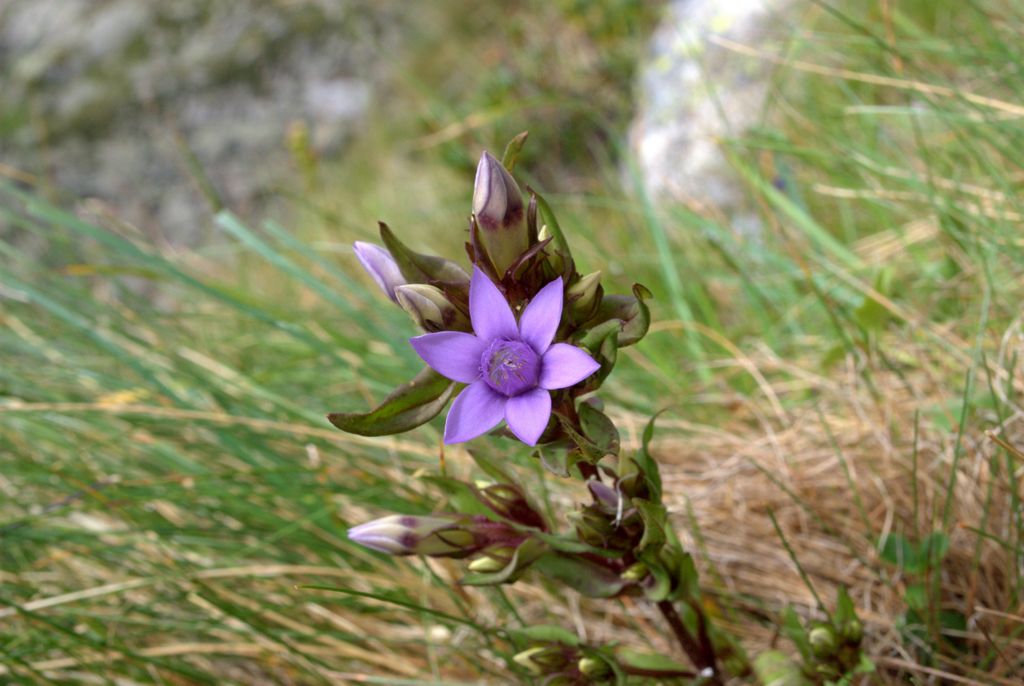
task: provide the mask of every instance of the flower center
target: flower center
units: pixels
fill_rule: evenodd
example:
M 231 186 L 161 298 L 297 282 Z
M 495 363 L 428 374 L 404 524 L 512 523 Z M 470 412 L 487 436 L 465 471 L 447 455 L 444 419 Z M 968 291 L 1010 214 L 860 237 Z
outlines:
M 497 339 L 490 343 L 483 353 L 481 359 L 481 368 L 485 382 L 494 390 L 506 396 L 514 396 L 537 386 L 540 369 L 540 360 L 530 345 L 520 341 Z

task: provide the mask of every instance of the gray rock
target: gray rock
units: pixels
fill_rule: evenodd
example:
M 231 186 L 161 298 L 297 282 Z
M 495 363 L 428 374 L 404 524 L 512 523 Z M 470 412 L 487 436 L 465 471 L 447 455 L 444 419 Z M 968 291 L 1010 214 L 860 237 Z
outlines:
M 678 202 L 725 213 L 743 233 L 756 233 L 760 222 L 746 199 L 743 185 L 721 152 L 719 141 L 742 133 L 760 121 L 765 101 L 771 65 L 724 48 L 712 42 L 716 35 L 752 47 L 765 47 L 766 42 L 787 36 L 783 21 L 797 0 L 674 0 L 652 40 L 650 56 L 641 70 L 639 107 L 630 132 L 630 146 L 639 166 L 646 191 L 659 203 Z
M 375 61 L 399 32 L 400 15 L 387 4 L 378 5 L 357 0 L 297 0 L 269 3 L 262 0 L 175 0 L 171 2 L 143 2 L 139 0 L 0 0 L 0 61 L 7 69 L 0 97 L 0 143 L 0 157 L 5 163 L 53 182 L 68 198 L 95 197 L 146 231 L 176 244 L 195 245 L 210 233 L 210 209 L 189 171 L 188 156 L 193 154 L 223 200 L 235 210 L 264 211 L 269 194 L 293 173 L 285 143 L 288 129 L 297 120 L 308 126 L 316 153 L 338 152 L 358 127 L 372 96 L 371 86 L 382 66 Z

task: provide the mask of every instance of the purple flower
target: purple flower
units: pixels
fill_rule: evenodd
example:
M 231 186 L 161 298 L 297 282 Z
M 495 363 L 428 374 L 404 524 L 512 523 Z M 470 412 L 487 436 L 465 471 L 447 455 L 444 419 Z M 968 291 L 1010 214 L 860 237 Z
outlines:
M 504 296 L 482 271 L 475 267 L 470 286 L 469 303 L 471 321 L 475 334 L 447 331 L 423 335 L 410 339 L 412 346 L 424 361 L 443 376 L 468 385 L 453 402 L 446 421 L 444 442 L 449 444 L 467 441 L 488 432 L 504 419 L 515 436 L 528 445 L 536 445 L 551 416 L 550 391 L 569 387 L 592 375 L 600 366 L 585 350 L 572 345 L 552 342 L 561 319 L 563 303 L 563 283 L 560 277 L 542 288 L 524 310 L 518 323 Z
M 388 250 L 375 244 L 358 241 L 353 244 L 353 249 L 360 262 L 369 275 L 374 279 L 381 289 L 392 301 L 397 302 L 395 288 L 407 283 L 394 259 Z

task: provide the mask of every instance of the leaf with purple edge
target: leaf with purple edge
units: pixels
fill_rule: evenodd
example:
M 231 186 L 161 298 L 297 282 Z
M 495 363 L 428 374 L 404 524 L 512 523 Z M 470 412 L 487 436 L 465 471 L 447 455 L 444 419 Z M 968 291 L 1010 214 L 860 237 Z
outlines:
M 327 418 L 335 426 L 345 432 L 365 436 L 386 436 L 404 432 L 425 424 L 439 414 L 453 394 L 457 384 L 426 367 L 410 381 L 396 388 L 375 409 L 365 413 L 331 413 Z

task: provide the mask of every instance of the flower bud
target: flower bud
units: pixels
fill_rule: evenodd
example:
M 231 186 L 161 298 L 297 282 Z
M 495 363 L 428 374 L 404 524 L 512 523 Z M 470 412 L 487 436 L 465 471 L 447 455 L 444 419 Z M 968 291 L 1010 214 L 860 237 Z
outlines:
M 839 627 L 839 632 L 842 639 L 848 643 L 859 644 L 863 637 L 863 624 L 859 619 L 854 618 L 842 623 Z
M 639 582 L 645 579 L 649 573 L 648 567 L 643 562 L 638 562 L 625 569 L 620 576 L 623 579 L 632 582 Z
M 587 486 L 591 493 L 596 504 L 600 504 L 616 512 L 620 506 L 622 499 L 620 495 L 614 487 L 599 481 L 592 479 L 587 482 Z
M 603 660 L 593 657 L 582 657 L 578 662 L 577 667 L 580 673 L 590 679 L 602 679 L 611 676 L 612 671 L 608 663 Z
M 565 649 L 560 645 L 550 644 L 546 646 L 536 646 L 514 655 L 513 660 L 537 676 L 559 672 L 567 666 L 568 662 Z
M 477 573 L 493 573 L 498 572 L 506 568 L 515 553 L 515 549 L 510 547 L 501 547 L 488 550 L 483 556 L 479 557 L 468 564 L 467 568 L 471 571 Z
M 525 218 L 524 205 L 520 189 L 511 175 L 500 162 L 488 153 L 484 152 L 477 167 L 473 199 L 473 211 L 479 230 L 479 237 L 497 272 L 501 275 L 527 249 L 529 241 Z
M 397 302 L 395 288 L 407 283 L 391 254 L 384 248 L 375 244 L 358 241 L 353 244 L 354 251 L 362 266 L 391 300 Z
M 493 484 L 477 490 L 477 498 L 495 514 L 504 519 L 513 521 L 519 524 L 547 531 L 547 526 L 542 515 L 536 511 L 518 486 L 506 484 Z
M 833 629 L 830 625 L 823 623 L 817 623 L 810 631 L 808 635 L 808 639 L 815 656 L 819 658 L 826 658 L 834 654 L 838 646 L 837 638 Z
M 583 321 L 592 315 L 600 303 L 601 279 L 601 272 L 597 271 L 581 277 L 578 281 L 567 289 L 566 299 L 572 313 L 577 321 Z
M 427 332 L 435 332 L 445 330 L 463 330 L 469 327 L 469 320 L 454 307 L 439 288 L 424 284 L 408 284 L 398 286 L 394 289 L 398 304 L 411 315 L 415 322 Z
M 463 557 L 477 551 L 484 542 L 471 529 L 471 520 L 463 515 L 442 515 L 426 516 L 392 515 L 353 527 L 348 532 L 349 539 L 366 547 L 382 552 L 395 555 L 420 555 L 454 557 Z

